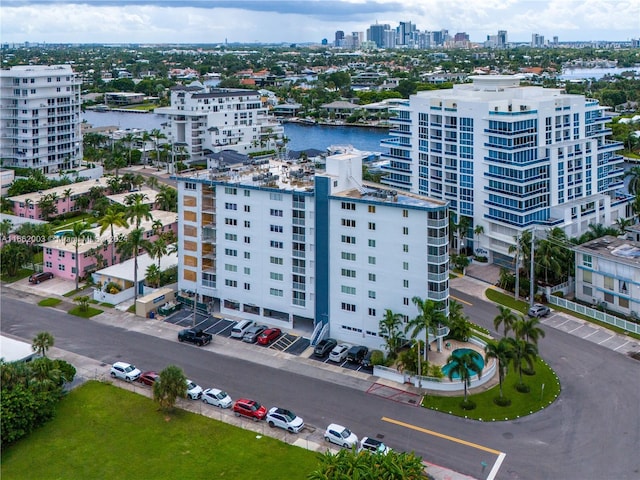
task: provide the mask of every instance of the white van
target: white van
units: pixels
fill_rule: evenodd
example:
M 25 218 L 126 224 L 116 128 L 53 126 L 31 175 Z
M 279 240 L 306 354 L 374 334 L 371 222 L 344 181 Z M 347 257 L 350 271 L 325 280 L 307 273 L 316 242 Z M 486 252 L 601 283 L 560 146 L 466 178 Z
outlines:
M 251 327 L 255 325 L 255 322 L 250 320 L 241 320 L 233 327 L 231 332 L 230 337 L 234 338 L 238 338 L 242 339 L 247 330 Z

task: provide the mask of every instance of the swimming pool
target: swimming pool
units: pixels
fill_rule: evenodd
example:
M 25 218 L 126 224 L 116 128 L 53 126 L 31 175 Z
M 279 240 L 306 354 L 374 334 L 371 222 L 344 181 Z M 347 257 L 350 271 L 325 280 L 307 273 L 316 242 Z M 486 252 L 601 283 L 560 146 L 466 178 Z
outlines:
M 457 358 L 467 353 L 471 353 L 474 363 L 482 370 L 484 367 L 484 360 L 481 354 L 476 351 L 472 349 L 466 348 L 460 348 L 452 351 L 452 356 Z M 450 362 L 442 367 L 442 371 L 444 375 L 448 378 L 449 372 L 453 366 L 453 362 Z M 459 374 L 454 373 L 452 379 L 459 379 Z M 478 374 L 472 370 L 469 370 L 470 375 L 474 376 Z

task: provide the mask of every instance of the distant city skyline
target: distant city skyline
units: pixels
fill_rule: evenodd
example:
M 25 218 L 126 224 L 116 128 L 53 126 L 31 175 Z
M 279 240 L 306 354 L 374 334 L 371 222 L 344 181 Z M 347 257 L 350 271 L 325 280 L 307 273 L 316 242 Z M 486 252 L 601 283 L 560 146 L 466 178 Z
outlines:
M 529 43 L 534 32 L 550 40 L 556 35 L 560 42 L 577 41 L 625 41 L 640 37 L 640 2 L 636 0 L 547 0 L 531 1 L 509 0 L 478 0 L 471 2 L 464 0 L 379 0 L 375 1 L 353 0 L 112 0 L 3 0 L 0 19 L 0 42 L 5 43 L 195 43 L 203 44 L 228 43 L 320 43 L 323 38 L 331 43 L 338 29 L 349 35 L 353 32 L 365 32 L 373 23 L 389 24 L 394 28 L 401 22 L 412 22 L 420 31 L 448 29 L 449 33 L 466 32 L 471 42 L 481 43 L 500 30 L 507 30 L 509 43 Z

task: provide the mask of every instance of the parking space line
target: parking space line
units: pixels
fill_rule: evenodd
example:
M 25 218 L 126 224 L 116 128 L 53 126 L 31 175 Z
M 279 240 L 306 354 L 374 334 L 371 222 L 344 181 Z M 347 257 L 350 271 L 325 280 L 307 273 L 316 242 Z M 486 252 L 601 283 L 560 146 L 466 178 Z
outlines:
M 599 345 L 611 339 L 612 338 L 614 337 L 612 336 L 610 336 L 605 339 L 599 342 L 598 341 L 598 345 Z M 615 352 L 615 349 L 614 350 Z
M 626 342 L 617 347 L 612 350 L 616 351 L 621 348 L 625 346 L 631 342 L 628 341 L 624 341 Z
M 386 417 L 382 417 L 381 420 L 390 423 L 434 436 L 473 448 L 497 455 L 500 455 L 502 452 L 488 447 L 444 434 L 431 430 L 426 429 L 421 427 Z
M 595 334 L 599 332 L 598 330 L 594 330 L 593 332 L 583 337 L 582 338 L 582 339 L 586 339 Z
M 568 331 L 569 334 L 570 332 L 570 334 L 579 329 L 585 326 L 585 325 L 580 324 L 582 325 L 580 325 L 572 330 Z

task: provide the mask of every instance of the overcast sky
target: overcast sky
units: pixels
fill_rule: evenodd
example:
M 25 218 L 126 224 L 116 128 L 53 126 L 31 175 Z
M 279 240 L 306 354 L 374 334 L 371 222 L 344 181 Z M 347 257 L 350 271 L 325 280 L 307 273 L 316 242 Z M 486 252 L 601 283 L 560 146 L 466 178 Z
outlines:
M 640 37 L 640 0 L 547 0 L 531 1 L 507 0 L 215 0 L 1 0 L 0 39 L 3 43 L 23 42 L 72 43 L 205 43 L 240 42 L 320 42 L 324 37 L 333 42 L 336 29 L 347 33 L 364 32 L 373 23 L 389 23 L 393 29 L 402 21 L 411 21 L 420 30 L 448 29 L 449 33 L 468 32 L 472 41 L 481 42 L 499 30 L 507 30 L 509 42 L 530 41 L 532 33 L 538 33 L 550 40 L 557 34 L 560 41 L 595 40 L 609 40 L 622 41 Z

